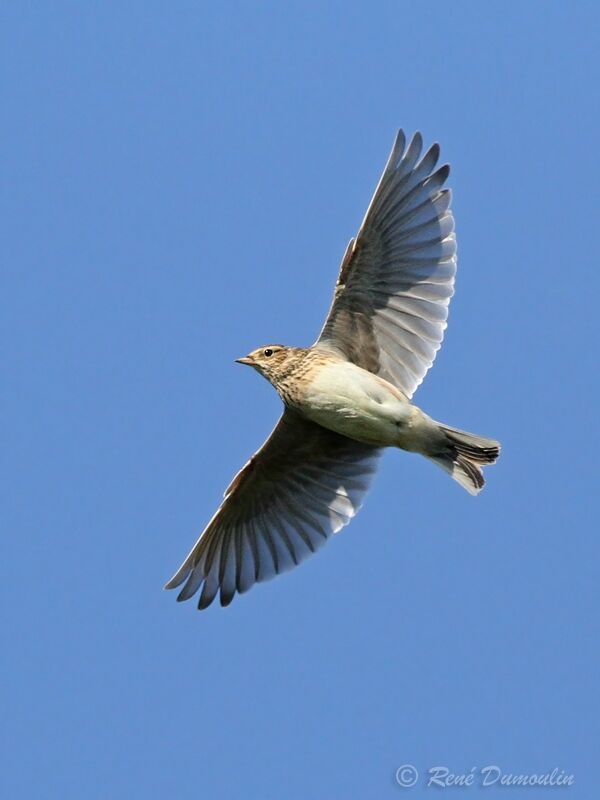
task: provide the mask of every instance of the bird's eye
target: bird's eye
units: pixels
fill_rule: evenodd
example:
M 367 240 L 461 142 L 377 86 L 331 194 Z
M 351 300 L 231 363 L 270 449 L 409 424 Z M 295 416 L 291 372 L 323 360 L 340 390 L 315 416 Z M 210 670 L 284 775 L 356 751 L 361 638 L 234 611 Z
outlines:
M 265 357 L 268 357 L 272 356 L 273 352 L 274 351 L 270 348 L 266 348 L 263 352 L 263 353 Z

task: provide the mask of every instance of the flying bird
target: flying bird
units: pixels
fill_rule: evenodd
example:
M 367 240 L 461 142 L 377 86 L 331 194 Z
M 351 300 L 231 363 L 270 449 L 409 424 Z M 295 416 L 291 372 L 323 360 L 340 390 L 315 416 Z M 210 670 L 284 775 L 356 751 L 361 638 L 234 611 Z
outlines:
M 422 136 L 417 132 L 409 144 L 400 130 L 357 236 L 351 240 L 344 255 L 328 316 L 316 342 L 308 349 L 270 343 L 237 360 L 255 369 L 273 385 L 284 403 L 283 413 L 268 439 L 232 480 L 221 504 L 178 571 L 165 587 L 170 590 L 183 584 L 177 600 L 188 600 L 201 588 L 198 609 L 208 608 L 219 592 L 221 605 L 227 606 L 235 595 L 300 563 L 349 522 L 357 512 L 370 485 L 383 447 L 394 447 L 421 454 L 440 467 L 471 494 L 476 495 L 485 485 L 481 467 L 496 462 L 500 448 L 499 442 L 438 423 L 410 401 L 432 363 L 442 341 L 455 279 L 457 259 L 450 190 L 445 188 L 450 166 L 436 167 L 441 149 L 436 143 L 422 155 Z

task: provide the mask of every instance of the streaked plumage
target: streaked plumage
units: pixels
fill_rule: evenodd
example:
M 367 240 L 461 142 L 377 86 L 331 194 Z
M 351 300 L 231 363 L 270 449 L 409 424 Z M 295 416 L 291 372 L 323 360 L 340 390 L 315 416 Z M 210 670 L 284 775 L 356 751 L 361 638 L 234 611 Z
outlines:
M 284 403 L 284 413 L 266 442 L 233 479 L 222 504 L 166 588 L 183 586 L 177 599 L 186 600 L 200 590 L 199 608 L 206 608 L 219 592 L 222 606 L 230 603 L 236 592 L 243 593 L 254 585 L 298 564 L 344 526 L 356 513 L 368 488 L 382 447 L 393 446 L 426 455 L 474 495 L 484 486 L 480 466 L 496 461 L 499 443 L 437 423 L 409 401 L 434 359 L 443 337 L 456 269 L 456 244 L 449 189 L 443 189 L 450 167 L 436 168 L 440 147 L 434 144 L 421 159 L 422 137 L 417 133 L 408 146 L 401 130 L 356 238 L 351 241 L 343 258 L 332 305 L 320 336 L 311 349 L 269 345 L 239 360 L 254 367 L 275 386 Z

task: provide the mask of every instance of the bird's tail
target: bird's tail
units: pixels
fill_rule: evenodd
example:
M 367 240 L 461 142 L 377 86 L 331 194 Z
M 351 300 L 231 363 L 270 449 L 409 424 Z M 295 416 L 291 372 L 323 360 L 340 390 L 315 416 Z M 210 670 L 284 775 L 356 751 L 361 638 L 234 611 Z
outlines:
M 481 467 L 495 463 L 499 455 L 501 445 L 497 441 L 476 435 L 438 423 L 438 428 L 443 437 L 437 444 L 441 444 L 440 450 L 428 456 L 471 494 L 476 496 L 483 487 L 485 483 Z

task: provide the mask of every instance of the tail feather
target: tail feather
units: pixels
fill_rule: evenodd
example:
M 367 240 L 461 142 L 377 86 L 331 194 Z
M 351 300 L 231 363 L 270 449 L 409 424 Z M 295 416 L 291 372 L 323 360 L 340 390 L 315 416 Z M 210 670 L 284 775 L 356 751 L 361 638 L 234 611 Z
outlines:
M 440 450 L 430 457 L 436 463 L 472 495 L 478 494 L 485 484 L 481 466 L 494 464 L 498 457 L 501 446 L 499 442 L 444 425 L 439 425 L 439 430 L 444 436 Z

